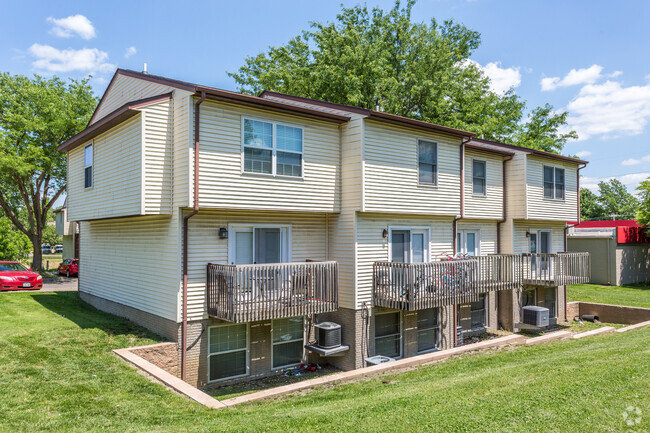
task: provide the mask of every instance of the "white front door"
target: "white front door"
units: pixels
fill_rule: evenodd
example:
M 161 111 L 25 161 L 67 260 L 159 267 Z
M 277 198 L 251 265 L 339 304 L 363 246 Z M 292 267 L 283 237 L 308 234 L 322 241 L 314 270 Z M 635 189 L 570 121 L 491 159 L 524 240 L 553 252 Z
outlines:
M 242 226 L 231 226 L 230 231 L 230 235 L 229 262 L 233 264 L 249 264 L 282 263 L 289 262 L 290 231 L 289 227 L 281 226 L 272 227 L 268 226 Z
M 395 228 L 390 230 L 390 261 L 402 263 L 423 263 L 428 261 L 429 255 L 429 233 L 428 229 L 399 229 Z

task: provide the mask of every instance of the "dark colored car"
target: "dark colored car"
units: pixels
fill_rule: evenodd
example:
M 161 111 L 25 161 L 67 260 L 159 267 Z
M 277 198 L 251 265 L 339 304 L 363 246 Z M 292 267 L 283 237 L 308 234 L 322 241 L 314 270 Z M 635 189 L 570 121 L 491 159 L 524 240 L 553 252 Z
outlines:
M 0 290 L 37 290 L 43 288 L 43 278 L 37 273 L 32 271 L 18 262 L 8 261 L 0 261 Z
M 58 274 L 68 276 L 66 277 L 77 276 L 78 278 L 79 268 L 79 259 L 66 259 L 58 266 Z

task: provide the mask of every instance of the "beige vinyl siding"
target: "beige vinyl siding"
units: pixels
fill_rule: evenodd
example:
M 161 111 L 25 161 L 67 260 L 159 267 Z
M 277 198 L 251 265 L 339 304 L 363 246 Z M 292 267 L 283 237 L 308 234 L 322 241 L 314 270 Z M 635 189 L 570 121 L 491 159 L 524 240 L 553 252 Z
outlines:
M 573 221 L 577 220 L 577 165 L 571 163 L 548 159 L 532 155 L 528 155 L 528 159 L 526 172 L 527 176 L 527 218 L 531 219 L 565 221 Z M 543 188 L 543 168 L 545 165 L 565 169 L 565 199 L 563 200 L 545 198 Z
M 411 130 L 404 128 L 386 125 L 366 120 L 364 134 L 364 193 L 363 212 L 386 212 L 440 215 L 458 215 L 460 211 L 460 139 Z M 436 142 L 438 155 L 438 185 L 420 185 L 418 179 L 418 139 Z
M 68 152 L 68 221 L 75 221 L 141 214 L 142 184 L 142 119 L 139 114 L 93 139 L 93 188 L 84 188 L 84 150 L 89 142 Z
M 177 218 L 170 216 L 143 216 L 137 217 L 81 222 L 80 252 L 81 250 L 80 266 L 79 290 L 103 298 L 172 320 L 178 321 L 177 303 L 180 284 L 179 252 L 177 248 L 178 236 Z
M 194 167 L 193 158 L 194 135 L 193 130 L 193 104 L 191 93 L 180 90 L 176 90 L 172 101 L 173 105 L 173 195 L 173 205 L 177 207 L 193 207 L 191 200 L 193 189 L 193 185 L 190 180 L 190 174 Z
M 144 147 L 143 182 L 143 213 L 147 215 L 158 214 L 171 214 L 172 198 L 172 152 L 171 135 L 172 131 L 171 102 L 167 101 L 149 106 L 143 109 L 143 143 Z
M 228 240 L 219 239 L 218 233 L 220 227 L 226 227 L 230 224 L 271 224 L 284 225 L 289 224 L 291 228 L 291 262 L 303 262 L 307 260 L 323 261 L 328 259 L 327 248 L 328 237 L 327 232 L 326 215 L 314 213 L 272 212 L 213 211 L 202 211 L 189 220 L 189 250 L 188 257 L 189 261 L 188 276 L 188 319 L 195 320 L 206 317 L 206 275 L 208 263 L 228 263 Z
M 339 185 L 341 198 L 341 210 L 339 214 L 328 215 L 330 259 L 339 262 L 339 307 L 355 309 L 356 301 L 356 245 L 355 241 L 356 223 L 356 213 L 360 208 L 362 193 L 362 156 L 363 120 L 358 115 L 341 128 L 341 181 Z
M 319 212 L 338 212 L 339 208 L 340 135 L 338 125 L 290 116 L 282 116 L 258 110 L 247 109 L 229 104 L 205 102 L 201 105 L 200 140 L 200 204 L 202 208 L 224 208 L 270 210 L 287 210 Z M 263 121 L 273 121 L 303 128 L 303 178 L 242 173 L 242 120 L 243 116 Z
M 130 77 L 120 74 L 114 80 L 112 85 L 101 102 L 95 113 L 92 124 L 119 108 L 126 103 L 171 92 L 175 89 L 166 85 L 154 83 L 137 78 Z
M 369 214 L 361 213 L 357 217 L 357 232 L 356 236 L 357 248 L 357 303 L 356 308 L 361 308 L 364 302 L 370 303 L 372 299 L 372 266 L 375 261 L 386 261 L 389 257 L 389 243 L 388 238 L 383 238 L 382 232 L 391 226 L 408 227 L 423 227 L 430 228 L 429 259 L 435 259 L 444 253 L 452 254 L 453 250 L 452 218 L 403 215 Z
M 480 246 L 480 255 L 497 254 L 497 233 L 496 222 L 488 222 L 479 219 L 475 220 L 464 220 L 466 219 L 458 221 L 457 226 L 457 230 L 473 230 L 479 232 Z
M 503 218 L 503 165 L 502 158 L 493 154 L 471 150 L 465 151 L 465 182 L 464 191 L 465 195 L 464 206 L 464 217 L 469 218 L 498 219 Z M 484 161 L 486 166 L 486 195 L 478 195 L 473 193 L 473 160 Z
M 550 230 L 551 234 L 551 253 L 564 252 L 564 223 L 545 221 L 538 221 L 528 220 L 526 221 L 514 221 L 513 228 L 513 245 L 515 254 L 526 253 L 530 253 L 529 240 L 526 236 L 526 232 L 532 233 L 542 230 Z

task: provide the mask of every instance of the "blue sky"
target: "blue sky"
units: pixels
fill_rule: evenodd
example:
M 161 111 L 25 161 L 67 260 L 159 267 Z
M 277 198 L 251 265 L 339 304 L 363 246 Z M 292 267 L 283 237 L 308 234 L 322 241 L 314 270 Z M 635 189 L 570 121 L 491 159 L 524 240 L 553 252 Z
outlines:
M 530 108 L 547 102 L 570 113 L 570 126 L 578 131 L 580 139 L 567 145 L 563 153 L 581 156 L 591 162 L 582 172 L 584 185 L 594 189 L 599 179 L 620 178 L 631 189 L 650 174 L 650 41 L 645 30 L 650 16 L 650 1 L 573 1 L 421 0 L 414 8 L 413 19 L 419 21 L 454 19 L 482 33 L 482 44 L 472 57 L 492 79 L 495 92 L 513 86 Z M 39 74 L 79 78 L 93 73 L 92 86 L 100 96 L 117 66 L 141 71 L 143 62 L 147 62 L 149 73 L 235 90 L 235 83 L 225 72 L 237 70 L 245 57 L 264 51 L 270 45 L 281 45 L 307 27 L 310 21 L 333 21 L 339 9 L 339 1 L 189 1 L 123 1 L 103 2 L 75 1 L 32 1 L 10 2 L 3 0 L 0 21 L 0 70 L 16 74 Z M 393 1 L 366 1 L 368 6 L 392 7 Z M 347 6 L 356 5 L 357 1 L 342 1 Z

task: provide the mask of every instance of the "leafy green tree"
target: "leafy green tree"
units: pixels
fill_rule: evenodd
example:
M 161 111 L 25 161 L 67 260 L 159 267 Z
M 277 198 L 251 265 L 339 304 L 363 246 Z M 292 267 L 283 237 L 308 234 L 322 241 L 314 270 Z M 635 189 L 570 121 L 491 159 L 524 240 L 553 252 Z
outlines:
M 638 200 L 634 197 L 620 181 L 616 179 L 612 179 L 608 182 L 601 181 L 599 184 L 599 194 L 597 200 L 598 203 L 603 210 L 604 216 L 609 219 L 630 219 L 635 217 L 639 204 Z
M 603 209 L 598 202 L 598 196 L 590 190 L 586 188 L 580 188 L 580 204 L 581 220 L 595 220 L 604 219 L 605 213 Z
M 399 0 L 388 12 L 378 8 L 369 10 L 365 5 L 342 9 L 334 23 L 312 23 L 311 28 L 282 46 L 269 48 L 267 52 L 247 58 L 237 72 L 228 74 L 240 85 L 240 91 L 253 94 L 267 90 L 387 112 L 467 130 L 483 137 L 554 152 L 560 151 L 567 140 L 576 137 L 575 132 L 561 134 L 558 129 L 566 124 L 566 113 L 555 113 L 550 105 L 533 109 L 526 122 L 524 118 L 525 103 L 511 90 L 502 95 L 491 92 L 488 76 L 468 58 L 480 46 L 480 34 L 452 20 L 439 23 L 434 19 L 429 23 L 415 23 L 411 21 L 411 11 L 415 1 L 409 0 L 403 8 Z
M 32 268 L 39 271 L 42 266 L 41 244 L 50 209 L 65 190 L 66 174 L 66 155 L 57 151 L 58 146 L 77 133 L 84 129 L 97 102 L 87 80 L 65 82 L 57 77 L 47 79 L 35 75 L 33 79 L 23 76 L 0 73 L 0 208 L 15 227 L 28 237 L 34 250 Z M 22 212 L 26 214 L 25 218 L 19 217 Z
M 14 227 L 9 219 L 0 215 L 0 260 L 23 261 L 27 259 L 31 250 L 31 244 L 28 237 L 23 233 L 19 231 Z
M 639 207 L 637 213 L 637 219 L 638 223 L 646 227 L 650 227 L 650 176 L 646 180 L 642 181 L 640 185 L 636 189 L 639 195 Z

